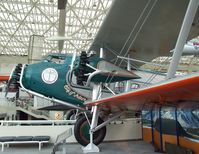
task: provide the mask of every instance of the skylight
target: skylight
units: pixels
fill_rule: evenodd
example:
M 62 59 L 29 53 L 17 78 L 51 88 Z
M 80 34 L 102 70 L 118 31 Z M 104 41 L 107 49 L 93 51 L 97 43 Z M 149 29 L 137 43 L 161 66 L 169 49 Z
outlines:
M 57 0 L 1 0 L 0 3 L 0 55 L 27 55 L 28 53 L 29 40 L 31 35 L 40 35 L 46 38 L 57 35 L 58 25 L 58 20 L 59 12 L 57 8 Z M 66 11 L 66 36 L 69 36 L 74 39 L 65 41 L 64 46 L 63 53 L 70 53 L 75 50 L 79 51 L 83 50 L 87 50 L 96 34 L 113 0 L 68 0 Z M 53 52 L 58 52 L 57 42 L 55 42 L 44 40 L 43 50 L 43 55 Z

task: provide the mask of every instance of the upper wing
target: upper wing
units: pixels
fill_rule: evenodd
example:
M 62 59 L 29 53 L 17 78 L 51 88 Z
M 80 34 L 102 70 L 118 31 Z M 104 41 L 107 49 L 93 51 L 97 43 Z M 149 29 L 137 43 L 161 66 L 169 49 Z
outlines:
M 128 51 L 132 58 L 148 61 L 152 60 L 156 57 L 165 55 L 169 55 L 169 51 L 174 48 L 183 20 L 189 1 L 187 0 L 115 0 L 100 29 L 89 50 L 93 50 L 99 53 L 101 47 L 103 47 L 105 51 L 105 59 L 113 60 L 117 55 L 124 55 Z M 189 37 L 190 39 L 199 34 L 198 24 L 199 16 L 199 11 L 197 11 L 195 19 Z M 132 31 L 132 34 L 129 38 L 129 36 Z M 129 40 L 127 42 L 128 36 Z
M 94 106 L 96 105 L 103 109 L 112 111 L 123 110 L 141 110 L 145 104 L 155 104 L 153 103 L 162 104 L 174 104 L 180 101 L 199 101 L 199 83 L 198 85 L 199 77 L 199 73 L 197 73 L 197 74 L 185 76 L 186 77 L 181 77 L 165 81 L 160 84 L 157 84 L 149 87 L 143 88 L 126 93 L 121 94 L 99 100 L 92 102 L 88 102 L 87 101 L 86 106 Z

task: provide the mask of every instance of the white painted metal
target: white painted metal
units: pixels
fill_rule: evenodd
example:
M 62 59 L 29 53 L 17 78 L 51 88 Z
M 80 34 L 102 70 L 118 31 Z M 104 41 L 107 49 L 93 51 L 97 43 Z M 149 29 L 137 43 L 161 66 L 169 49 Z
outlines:
M 94 144 L 93 143 L 89 143 L 86 147 L 82 148 L 83 149 L 83 153 L 91 153 L 96 152 L 96 153 L 100 151 L 98 147 Z
M 98 120 L 99 116 L 99 110 L 97 106 L 93 106 L 95 107 L 92 107 L 92 119 L 90 128 L 89 132 L 90 130 L 90 142 L 87 146 L 82 148 L 84 154 L 85 153 L 98 152 L 100 151 L 98 147 L 93 143 L 93 135 L 94 131 L 93 130 L 97 125 Z M 94 84 L 93 89 L 92 97 L 92 101 L 99 99 L 99 97 L 101 94 L 101 84 Z
M 119 121 L 114 121 L 107 125 L 107 132 L 104 141 L 110 141 L 127 140 L 137 140 L 142 139 L 142 130 L 141 119 L 137 118 L 133 119 L 126 119 Z M 118 133 L 118 130 L 125 130 L 123 131 L 119 131 Z
M 99 152 L 100 151 L 98 147 L 93 143 L 93 132 L 94 134 L 93 127 L 94 129 L 97 125 L 99 115 L 99 111 L 96 105 L 95 107 L 94 105 L 93 110 L 92 119 L 90 128 L 89 132 L 90 130 L 90 142 L 87 146 L 82 149 L 83 150 L 83 154 L 84 153 Z M 94 96 L 95 98 L 95 95 Z
M 109 87 L 106 85 L 104 86 L 114 95 L 116 95 L 114 91 Z
M 184 48 L 183 49 L 183 55 L 195 55 L 199 54 L 199 47 L 194 45 L 185 44 Z M 174 52 L 174 50 L 171 50 L 171 52 Z
M 171 63 L 170 64 L 167 75 L 167 77 L 165 78 L 169 79 L 175 77 L 175 74 L 181 57 L 183 50 L 185 44 L 187 40 L 189 32 L 190 32 L 191 26 L 193 22 L 196 12 L 198 8 L 199 2 L 199 0 L 190 0 L 186 13 L 184 19 L 179 35 L 177 41 L 174 51 Z
M 70 128 L 74 129 L 73 128 L 73 125 L 67 125 L 69 124 L 73 124 L 76 122 L 73 120 L 66 120 L 68 121 L 62 120 L 57 120 L 39 121 L 40 120 L 34 121 L 30 121 L 26 120 L 28 121 L 1 121 L 0 130 L 0 136 L 39 136 L 46 135 L 51 137 L 50 142 L 50 143 L 54 143 L 58 135 Z M 20 124 L 26 124 L 26 126 L 25 126 Z M 28 125 L 29 123 L 29 127 Z M 47 130 L 49 131 L 46 131 Z
M 75 51 L 74 50 L 73 55 L 71 62 L 70 69 L 72 70 L 73 69 L 76 58 L 77 52 Z
M 104 53 L 103 48 L 100 48 L 100 58 L 104 58 Z
M 54 143 L 56 140 L 57 136 L 66 130 L 72 128 L 72 133 L 74 126 L 75 120 L 47 120 L 49 121 L 29 120 L 25 121 L 21 120 L 23 121 L 1 121 L 0 130 L 0 136 L 11 136 L 15 135 L 19 136 L 26 135 L 30 135 L 31 131 L 31 135 L 35 136 L 36 135 L 47 135 L 51 136 L 51 138 L 50 143 Z M 104 141 L 109 141 L 128 140 L 134 140 L 141 139 L 142 137 L 141 125 L 140 120 L 142 120 L 138 118 L 135 118 L 131 119 L 125 119 L 117 121 L 110 122 L 107 126 L 107 133 Z M 78 142 L 75 139 L 74 134 L 72 134 L 72 136 L 67 139 L 66 142 L 69 143 L 74 143 Z M 118 134 L 118 130 L 124 130 L 126 131 L 121 131 Z M 27 124 L 31 124 L 28 127 Z M 42 125 L 37 125 L 39 124 L 44 124 Z M 27 125 L 22 125 L 25 124 Z
M 95 71 L 88 76 L 90 77 L 88 77 L 86 85 L 87 87 L 90 86 L 91 80 L 95 75 L 104 73 L 106 72 L 101 70 L 97 70 Z
M 99 95 L 101 92 L 101 85 L 99 84 L 94 84 L 93 87 L 92 100 L 92 101 L 97 100 Z
M 128 81 L 130 80 L 126 81 L 125 90 L 125 92 L 128 92 L 130 89 L 130 81 Z M 131 66 L 130 61 L 129 57 L 130 59 L 130 55 L 128 55 L 127 68 L 128 71 L 131 71 Z
M 59 135 L 58 135 L 53 147 L 53 152 L 50 154 L 55 154 L 56 152 L 61 150 L 63 154 L 66 154 L 66 149 L 65 145 L 66 143 L 66 139 L 70 137 L 72 134 L 72 128 L 71 128 L 67 130 Z M 61 144 L 61 148 L 60 146 Z
M 34 143 L 38 143 L 39 145 L 39 151 L 40 151 L 43 144 L 45 143 L 49 143 L 49 141 L 10 141 L 8 142 L 0 142 L 1 146 L 2 146 L 1 150 L 3 153 L 4 149 L 4 146 L 7 145 L 9 147 L 10 144 L 23 144 Z
M 103 123 L 97 126 L 92 128 L 91 131 L 95 132 L 96 131 L 107 125 L 109 123 L 113 121 L 122 115 L 124 112 L 120 112 L 115 114 L 114 115 Z

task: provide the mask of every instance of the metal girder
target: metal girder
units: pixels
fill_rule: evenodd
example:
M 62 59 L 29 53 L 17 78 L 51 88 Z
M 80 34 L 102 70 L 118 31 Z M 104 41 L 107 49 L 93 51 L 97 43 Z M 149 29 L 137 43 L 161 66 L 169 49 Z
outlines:
M 58 15 L 57 0 L 51 1 L 42 0 L 38 0 L 24 1 L 25 0 L 12 1 L 2 0 L 0 3 L 0 20 L 0 34 L 1 32 L 0 40 L 3 40 L 0 44 L 0 55 L 27 55 L 28 51 L 29 36 L 34 34 L 37 35 L 44 35 L 44 37 L 49 37 L 57 34 L 58 28 Z M 84 38 L 95 37 L 96 33 L 100 26 L 104 17 L 112 2 L 112 0 L 90 0 L 86 1 L 78 0 L 68 0 L 68 5 L 66 5 L 66 32 L 65 36 L 73 37 L 77 39 L 72 39 L 64 43 L 63 53 L 70 52 L 74 50 L 80 51 L 82 50 L 86 50 L 91 43 L 92 39 L 87 41 L 79 40 L 77 38 Z M 43 47 L 43 56 L 49 52 L 59 52 L 56 44 L 45 40 Z

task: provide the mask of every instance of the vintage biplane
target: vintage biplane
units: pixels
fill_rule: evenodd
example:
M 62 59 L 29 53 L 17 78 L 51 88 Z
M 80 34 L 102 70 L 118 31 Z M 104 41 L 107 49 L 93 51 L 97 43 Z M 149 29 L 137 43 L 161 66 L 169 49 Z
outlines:
M 95 146 L 102 142 L 106 133 L 106 125 L 110 122 L 121 116 L 125 111 L 141 111 L 145 104 L 160 104 L 158 105 L 171 104 L 175 105 L 180 101 L 199 101 L 199 73 L 176 78 L 173 78 L 175 74 L 176 68 L 186 41 L 198 35 L 199 31 L 198 24 L 199 11 L 197 11 L 199 0 L 166 0 L 162 1 L 158 0 L 114 0 L 112 6 L 88 52 L 83 52 L 78 57 L 74 51 L 74 55 L 53 54 L 49 55 L 46 59 L 38 63 L 26 65 L 18 64 L 12 73 L 8 86 L 13 83 L 18 88 L 29 93 L 75 109 L 79 109 L 81 113 L 79 115 L 74 128 L 74 133 L 77 140 L 81 145 L 86 146 L 84 151 L 98 151 L 99 149 Z M 157 57 L 171 54 L 171 49 L 174 49 L 174 56 L 166 79 L 160 83 L 119 94 L 114 93 L 108 85 L 119 81 L 132 80 L 140 77 L 130 71 L 120 68 L 124 61 L 123 59 L 118 59 L 117 56 L 122 56 L 126 57 L 129 53 L 132 58 L 145 61 L 149 61 Z M 136 61 L 131 64 L 139 67 L 141 64 Z M 103 50 L 104 56 L 100 56 L 100 50 Z M 90 54 L 93 50 L 98 54 Z

